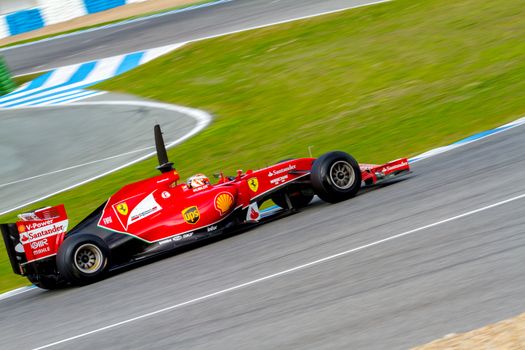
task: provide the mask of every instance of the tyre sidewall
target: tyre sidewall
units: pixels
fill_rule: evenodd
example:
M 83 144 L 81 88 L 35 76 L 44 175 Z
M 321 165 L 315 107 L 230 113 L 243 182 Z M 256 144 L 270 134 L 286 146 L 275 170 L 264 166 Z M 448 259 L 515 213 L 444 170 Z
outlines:
M 311 182 L 315 193 L 323 200 L 327 202 L 334 203 L 354 197 L 361 187 L 361 173 L 358 162 L 350 155 L 342 151 L 328 152 L 315 160 L 312 166 L 311 177 Z M 330 178 L 330 168 L 338 161 L 343 161 L 349 164 L 353 170 L 355 178 L 353 183 L 349 188 L 343 189 L 336 187 L 332 182 Z
M 81 285 L 95 282 L 101 279 L 106 273 L 110 264 L 109 260 L 110 256 L 110 253 L 106 243 L 99 237 L 89 234 L 82 234 L 69 237 L 64 241 L 57 254 L 57 265 L 59 272 L 65 279 L 74 284 Z M 101 250 L 103 260 L 101 268 L 95 272 L 89 274 L 79 270 L 74 263 L 75 253 L 80 246 L 90 243 L 96 246 Z

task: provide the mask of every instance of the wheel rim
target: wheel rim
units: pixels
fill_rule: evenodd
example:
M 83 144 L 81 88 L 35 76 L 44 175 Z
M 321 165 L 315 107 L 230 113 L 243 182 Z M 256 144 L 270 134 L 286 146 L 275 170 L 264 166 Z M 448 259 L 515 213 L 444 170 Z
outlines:
M 344 161 L 337 161 L 331 166 L 330 171 L 330 179 L 333 185 L 338 189 L 345 190 L 349 188 L 354 184 L 355 180 L 355 172 L 352 166 L 348 162 Z
M 76 268 L 83 273 L 88 274 L 92 274 L 98 272 L 102 266 L 103 262 L 103 255 L 100 249 L 96 245 L 88 243 L 80 246 L 75 252 L 74 261 Z

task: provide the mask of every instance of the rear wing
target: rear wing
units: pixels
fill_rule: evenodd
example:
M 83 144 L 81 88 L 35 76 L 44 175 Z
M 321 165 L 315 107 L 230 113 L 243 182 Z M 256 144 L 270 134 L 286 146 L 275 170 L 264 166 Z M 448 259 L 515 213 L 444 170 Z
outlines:
M 67 214 L 63 205 L 44 208 L 31 212 L 18 215 L 19 220 L 15 223 L 4 224 L 0 224 L 0 228 L 12 267 L 15 274 L 24 275 L 24 265 L 55 256 L 64 239 L 68 224 Z

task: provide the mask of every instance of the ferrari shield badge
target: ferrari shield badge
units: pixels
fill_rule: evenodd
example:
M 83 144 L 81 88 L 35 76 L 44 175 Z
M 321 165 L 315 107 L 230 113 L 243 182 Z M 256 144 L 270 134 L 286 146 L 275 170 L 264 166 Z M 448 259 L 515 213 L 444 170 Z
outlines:
M 118 212 L 119 213 L 124 216 L 127 216 L 129 211 L 128 207 L 126 202 L 122 202 L 122 203 L 117 204 L 116 208 Z
M 249 188 L 254 192 L 257 192 L 259 184 L 258 181 L 259 180 L 255 177 L 251 178 L 248 181 Z
M 182 213 L 184 220 L 189 224 L 195 224 L 199 221 L 200 217 L 200 214 L 198 209 L 196 206 L 192 206 L 183 210 Z

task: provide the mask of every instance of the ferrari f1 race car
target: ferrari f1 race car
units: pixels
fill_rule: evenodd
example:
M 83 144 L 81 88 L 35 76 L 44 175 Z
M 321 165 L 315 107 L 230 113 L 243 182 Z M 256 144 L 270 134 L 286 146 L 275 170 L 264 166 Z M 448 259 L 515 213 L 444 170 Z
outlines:
M 214 185 L 202 173 L 192 177 L 185 183 L 179 183 L 180 176 L 168 160 L 160 127 L 156 125 L 154 129 L 160 175 L 125 186 L 116 193 L 75 227 L 68 231 L 68 219 L 64 205 L 49 207 L 18 215 L 18 222 L 0 225 L 2 234 L 14 273 L 25 276 L 34 284 L 45 289 L 54 289 L 62 286 L 89 284 L 102 278 L 109 272 L 194 242 L 235 230 L 241 230 L 307 206 L 316 194 L 323 201 L 331 203 L 343 201 L 355 196 L 363 184 L 370 185 L 407 173 L 410 169 L 407 159 L 399 159 L 383 165 L 358 164 L 352 156 L 341 151 L 329 152 L 317 158 L 302 158 L 286 160 L 259 170 L 238 171 L 236 176 L 217 175 L 218 180 Z M 262 203 L 270 199 L 282 209 L 269 216 L 263 215 L 259 209 Z

